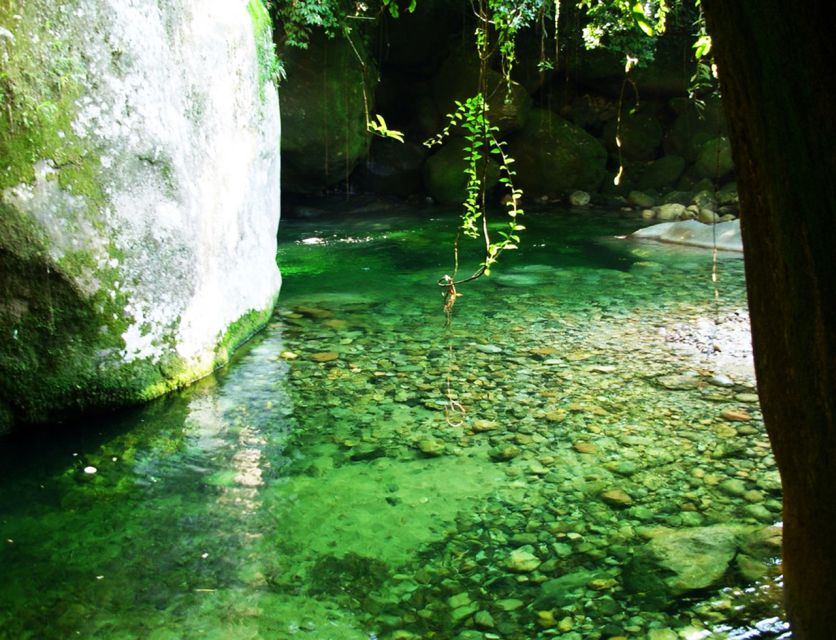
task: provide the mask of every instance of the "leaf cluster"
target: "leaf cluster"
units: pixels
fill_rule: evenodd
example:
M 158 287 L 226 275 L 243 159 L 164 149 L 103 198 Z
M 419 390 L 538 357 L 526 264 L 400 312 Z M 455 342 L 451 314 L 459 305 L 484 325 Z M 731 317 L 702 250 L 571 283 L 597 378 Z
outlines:
M 525 229 L 516 219 L 525 212 L 518 206 L 523 194 L 521 190 L 514 187 L 513 177 L 516 173 L 512 166 L 514 160 L 505 150 L 505 142 L 498 139 L 499 128 L 490 123 L 488 116 L 489 107 L 482 93 L 478 93 L 462 102 L 455 101 L 456 109 L 446 116 L 448 123 L 441 132 L 424 143 L 429 148 L 443 143 L 444 139 L 450 136 L 454 127 L 464 128 L 466 144 L 464 148 L 465 174 L 467 180 L 461 227 L 463 234 L 474 239 L 482 236 L 485 242 L 485 257 L 481 269 L 488 276 L 490 269 L 503 251 L 516 249 L 520 240 L 519 232 Z M 488 157 L 493 157 L 500 169 L 499 181 L 509 192 L 505 202 L 508 221 L 504 229 L 498 232 L 500 240 L 495 241 L 490 238 L 485 210 L 485 197 Z
M 625 60 L 634 59 L 636 66 L 645 66 L 654 60 L 655 38 L 664 33 L 669 9 L 667 0 L 647 0 L 643 3 L 632 0 L 578 0 L 578 7 L 584 12 L 586 23 L 581 32 L 586 49 L 604 48 L 618 53 L 624 56 Z

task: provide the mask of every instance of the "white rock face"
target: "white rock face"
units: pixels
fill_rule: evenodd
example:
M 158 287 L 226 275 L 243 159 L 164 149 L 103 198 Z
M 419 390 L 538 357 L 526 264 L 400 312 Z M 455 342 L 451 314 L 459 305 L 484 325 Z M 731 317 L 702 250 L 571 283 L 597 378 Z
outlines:
M 15 271 L 15 264 L 42 264 L 46 273 L 72 292 L 102 340 L 87 337 L 90 327 L 67 326 L 64 330 L 82 332 L 91 362 L 78 362 L 78 385 L 97 385 L 126 400 L 149 397 L 209 372 L 227 356 L 228 328 L 244 317 L 266 319 L 282 284 L 275 259 L 280 206 L 279 107 L 276 87 L 262 76 L 265 51 L 272 55 L 260 0 L 74 0 L 67 2 L 28 0 L 12 10 L 0 8 L 0 54 L 8 68 L 18 110 L 34 112 L 32 130 L 51 142 L 32 146 L 37 157 L 32 167 L 0 166 L 0 248 L 13 257 L 0 270 Z M 39 294 L 19 274 L 6 274 L 13 301 L 0 304 L 0 330 L 30 345 L 41 338 L 43 319 L 34 316 Z M 134 362 L 145 364 L 141 389 L 131 380 L 124 395 L 113 382 L 99 380 Z M 0 403 L 24 419 L 36 419 L 50 412 L 5 396 L 20 392 L 0 385 Z M 54 106 L 46 115 L 31 106 L 40 101 Z M 53 353 L 32 364 L 31 378 Z M 25 178 L 9 185 L 15 171 Z M 21 122 L 28 113 L 9 114 Z
M 743 248 L 739 220 L 718 223 L 714 225 L 704 224 L 695 220 L 667 222 L 654 225 L 638 230 L 628 237 L 636 239 L 649 239 L 678 244 L 707 248 L 716 248 L 720 250 L 743 252 Z

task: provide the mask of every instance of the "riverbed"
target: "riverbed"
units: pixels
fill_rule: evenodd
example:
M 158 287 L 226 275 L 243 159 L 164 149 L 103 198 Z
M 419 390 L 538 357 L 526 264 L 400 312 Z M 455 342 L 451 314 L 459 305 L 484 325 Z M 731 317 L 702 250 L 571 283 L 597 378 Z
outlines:
M 647 638 L 654 640 L 789 637 L 780 604 L 780 483 L 760 414 L 751 357 L 741 255 L 624 239 L 642 223 L 634 213 L 550 208 L 528 213 L 520 250 L 504 254 L 490 276 L 461 286 L 449 319 L 439 278 L 453 274 L 455 212 L 430 207 L 407 210 L 389 205 L 348 212 L 341 202 L 323 204 L 281 224 L 278 260 L 285 280 L 272 322 L 239 351 L 229 366 L 189 388 L 142 407 L 3 441 L 0 477 L 0 638 L 219 639 L 448 640 Z M 710 585 L 669 583 L 670 571 L 648 559 L 648 550 L 699 532 L 734 536 L 729 559 L 696 558 L 721 568 Z M 461 243 L 457 276 L 468 276 L 480 263 L 480 248 Z

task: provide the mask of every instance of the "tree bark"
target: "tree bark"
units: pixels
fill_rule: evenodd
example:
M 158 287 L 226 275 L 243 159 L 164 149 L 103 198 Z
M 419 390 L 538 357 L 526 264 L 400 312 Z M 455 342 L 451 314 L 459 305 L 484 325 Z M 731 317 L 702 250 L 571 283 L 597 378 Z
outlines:
M 787 611 L 795 640 L 820 640 L 836 638 L 836 426 L 833 413 L 836 402 L 836 141 L 836 41 L 832 36 L 833 4 L 811 0 L 789 3 L 777 0 L 702 0 L 714 46 L 738 176 L 747 283 L 756 371 L 763 415 L 782 478 L 784 493 L 784 586 Z

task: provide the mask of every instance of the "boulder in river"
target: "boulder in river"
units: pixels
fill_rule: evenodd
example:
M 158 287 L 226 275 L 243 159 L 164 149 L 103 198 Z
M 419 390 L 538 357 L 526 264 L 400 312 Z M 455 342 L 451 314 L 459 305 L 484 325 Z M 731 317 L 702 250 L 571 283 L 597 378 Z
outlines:
M 681 595 L 719 585 L 729 568 L 738 548 L 741 534 L 741 527 L 728 525 L 714 525 L 714 526 L 664 531 L 652 539 L 638 551 L 624 570 L 624 585 L 628 592 L 643 594 L 650 601 L 662 602 Z
M 424 184 L 427 191 L 436 201 L 445 204 L 457 204 L 463 201 L 467 193 L 467 177 L 464 172 L 466 167 L 465 152 L 466 140 L 454 137 L 446 140 L 443 145 L 438 151 L 428 158 L 424 166 Z M 496 184 L 499 178 L 499 167 L 491 158 L 484 158 L 487 165 L 485 171 L 486 188 L 490 189 Z
M 229 351 L 269 319 L 281 282 L 275 259 L 279 206 L 279 101 L 270 74 L 274 59 L 270 20 L 260 0 L 242 4 L 222 1 L 162 3 L 146 0 L 129 3 L 87 0 L 67 5 L 46 0 L 29 0 L 0 6 L 3 108 L 0 112 L 0 328 L 0 412 L 5 423 L 46 421 L 66 411 L 146 400 L 204 375 L 228 359 Z
M 516 182 L 526 193 L 528 197 L 548 196 L 557 197 L 574 190 L 597 191 L 606 173 L 607 153 L 601 142 L 576 125 L 547 110 L 534 109 L 529 116 L 526 126 L 510 138 L 509 153 L 515 158 Z
M 723 222 L 712 225 L 693 220 L 683 220 L 675 222 L 665 222 L 640 229 L 627 237 L 631 239 L 654 240 L 670 243 L 686 245 L 710 249 L 716 247 L 721 250 L 743 252 L 742 239 L 740 233 L 740 224 L 738 220 Z

